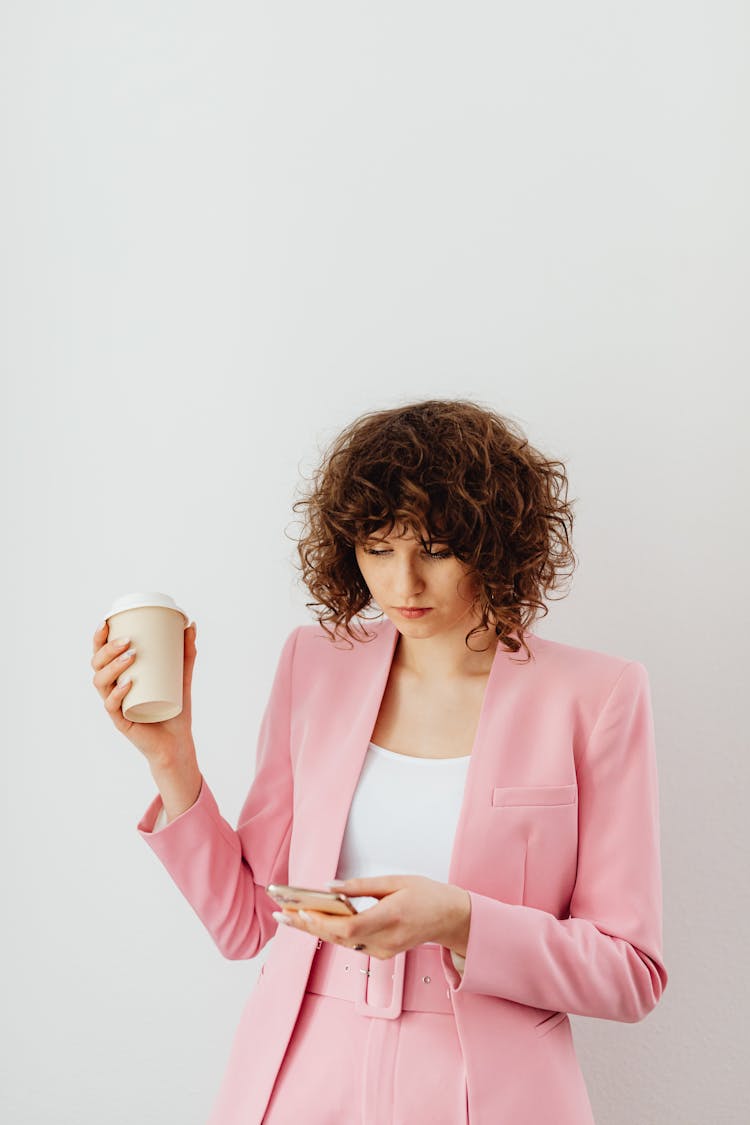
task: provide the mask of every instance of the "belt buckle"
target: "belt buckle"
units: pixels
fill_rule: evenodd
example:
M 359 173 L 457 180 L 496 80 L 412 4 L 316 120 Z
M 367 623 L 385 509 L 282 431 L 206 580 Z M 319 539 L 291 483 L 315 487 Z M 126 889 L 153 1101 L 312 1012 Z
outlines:
M 356 1014 L 387 1019 L 394 1019 L 398 1017 L 402 1010 L 406 955 L 406 951 L 402 951 L 391 958 L 394 970 L 392 976 L 392 996 L 390 1004 L 384 1006 L 380 1006 L 368 1003 L 366 998 L 370 973 L 370 965 L 373 958 L 368 954 L 367 969 L 360 969 L 362 976 L 362 982 L 361 995 L 355 999 L 354 1008 Z

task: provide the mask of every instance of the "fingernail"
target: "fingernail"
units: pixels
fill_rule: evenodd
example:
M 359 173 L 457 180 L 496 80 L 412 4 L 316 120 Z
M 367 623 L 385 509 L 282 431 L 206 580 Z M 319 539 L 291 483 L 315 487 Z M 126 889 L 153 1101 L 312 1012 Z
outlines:
M 347 880 L 331 880 L 325 884 L 327 888 L 333 888 L 340 887 L 346 885 Z
M 311 915 L 307 913 L 307 912 L 303 910 L 299 910 L 298 915 L 303 921 L 308 922 L 312 921 Z
M 291 924 L 289 917 L 282 912 L 278 911 L 273 911 L 272 915 L 276 921 L 287 925 Z

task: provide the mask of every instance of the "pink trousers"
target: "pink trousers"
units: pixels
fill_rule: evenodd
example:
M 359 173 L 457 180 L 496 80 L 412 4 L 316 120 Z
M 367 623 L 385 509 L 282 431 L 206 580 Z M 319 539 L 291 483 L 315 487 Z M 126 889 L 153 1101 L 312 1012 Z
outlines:
M 263 1119 L 263 1125 L 468 1125 L 466 1074 L 461 1049 L 440 958 L 440 946 L 428 942 L 386 961 L 322 941 L 315 954 L 305 995 Z

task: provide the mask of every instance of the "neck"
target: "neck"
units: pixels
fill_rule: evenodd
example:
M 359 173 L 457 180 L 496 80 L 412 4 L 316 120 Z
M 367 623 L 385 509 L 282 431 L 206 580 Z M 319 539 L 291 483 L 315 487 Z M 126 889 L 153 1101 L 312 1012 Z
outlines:
M 453 628 L 431 636 L 417 637 L 402 633 L 398 638 L 394 661 L 402 669 L 424 681 L 438 681 L 452 678 L 487 675 L 492 664 L 498 641 L 493 625 L 469 638 L 470 649 L 464 640 L 473 624 L 465 619 L 458 622 Z

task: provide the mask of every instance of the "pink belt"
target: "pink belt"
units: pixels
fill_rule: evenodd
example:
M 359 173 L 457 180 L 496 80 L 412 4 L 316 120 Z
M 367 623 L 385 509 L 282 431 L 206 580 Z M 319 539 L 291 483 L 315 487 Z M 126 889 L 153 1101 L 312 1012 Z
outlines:
M 327 941 L 319 940 L 307 983 L 306 992 L 352 1001 L 358 1014 L 387 1019 L 397 1018 L 402 1010 L 448 1013 L 453 1011 L 441 958 L 441 946 L 436 943 L 425 943 L 385 960 Z

